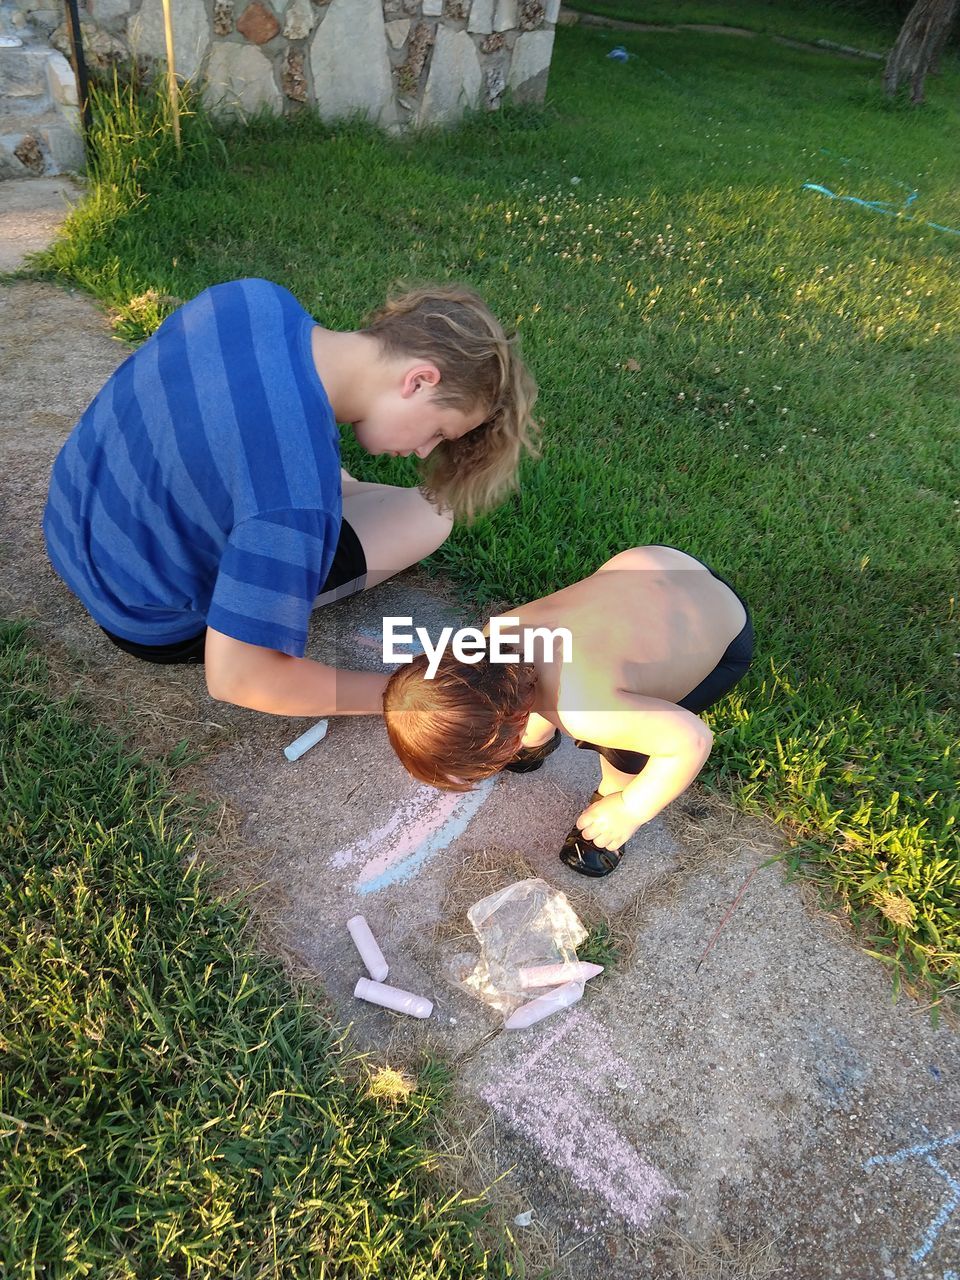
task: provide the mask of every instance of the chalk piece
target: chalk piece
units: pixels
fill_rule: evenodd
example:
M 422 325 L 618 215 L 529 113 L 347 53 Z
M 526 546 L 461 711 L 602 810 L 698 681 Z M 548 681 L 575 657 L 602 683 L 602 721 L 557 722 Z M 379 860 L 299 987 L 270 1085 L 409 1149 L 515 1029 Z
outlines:
M 424 997 L 418 996 L 410 992 L 367 979 L 362 978 L 357 981 L 354 993 L 356 997 L 398 1012 L 421 1018 L 428 1018 L 432 1012 L 433 1006 L 432 1002 Z
M 288 761 L 294 761 L 322 740 L 327 732 L 329 722 L 323 718 L 288 746 L 284 748 L 284 754 Z
M 363 915 L 358 915 L 347 921 L 347 927 L 351 935 L 371 978 L 377 982 L 382 982 L 388 974 L 389 968 L 384 956 Z
M 504 1023 L 505 1029 L 519 1029 L 528 1027 L 562 1009 L 570 1006 L 578 1001 L 584 992 L 582 982 L 569 982 L 520 1006 Z
M 603 966 L 587 962 L 573 961 L 574 962 L 558 963 L 524 967 L 519 970 L 520 986 L 525 989 L 554 986 L 570 982 L 585 982 L 603 972 Z

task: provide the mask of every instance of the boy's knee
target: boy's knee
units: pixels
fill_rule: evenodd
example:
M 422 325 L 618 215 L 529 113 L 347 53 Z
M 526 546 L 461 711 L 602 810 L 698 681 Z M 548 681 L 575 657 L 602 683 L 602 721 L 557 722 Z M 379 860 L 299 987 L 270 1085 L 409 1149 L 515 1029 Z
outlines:
M 422 530 L 424 542 L 431 544 L 433 550 L 438 549 L 447 539 L 452 531 L 454 523 L 453 513 L 439 508 L 417 490 L 419 504 L 417 514 L 418 528 Z

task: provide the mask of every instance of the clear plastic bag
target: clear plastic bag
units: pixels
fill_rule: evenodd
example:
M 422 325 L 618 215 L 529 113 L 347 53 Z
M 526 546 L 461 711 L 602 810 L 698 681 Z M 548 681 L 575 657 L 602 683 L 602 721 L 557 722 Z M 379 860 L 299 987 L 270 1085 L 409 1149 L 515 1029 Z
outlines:
M 541 966 L 575 963 L 577 947 L 588 935 L 564 894 L 537 877 L 512 884 L 474 904 L 466 914 L 480 944 L 480 955 L 459 955 L 451 962 L 450 975 L 454 983 L 507 1016 L 519 1007 L 549 988 L 550 984 L 532 987 L 524 971 Z

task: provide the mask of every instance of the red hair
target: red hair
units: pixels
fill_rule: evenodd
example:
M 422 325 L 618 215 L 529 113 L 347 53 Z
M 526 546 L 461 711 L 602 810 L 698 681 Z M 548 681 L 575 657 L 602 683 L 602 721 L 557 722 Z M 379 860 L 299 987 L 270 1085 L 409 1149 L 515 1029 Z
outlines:
M 391 744 L 407 770 L 420 781 L 444 790 L 470 791 L 476 783 L 502 770 L 518 751 L 532 705 L 537 679 L 534 667 L 520 663 L 491 663 L 486 656 L 476 664 L 463 663 L 448 652 L 443 657 L 432 680 L 424 677 L 428 662 L 425 654 L 398 668 L 391 676 L 383 696 L 384 719 Z

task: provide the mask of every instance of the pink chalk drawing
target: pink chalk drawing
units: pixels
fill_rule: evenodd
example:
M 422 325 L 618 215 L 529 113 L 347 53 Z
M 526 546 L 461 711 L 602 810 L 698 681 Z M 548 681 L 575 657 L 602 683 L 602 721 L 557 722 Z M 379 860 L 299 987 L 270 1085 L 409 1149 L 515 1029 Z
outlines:
M 353 639 L 359 645 L 365 648 L 382 652 L 382 637 L 369 628 L 363 628 L 354 633 Z
M 441 851 L 462 834 L 474 814 L 484 802 L 494 784 L 494 779 L 488 779 L 472 791 L 464 793 L 440 792 L 428 786 L 418 786 L 383 825 L 345 848 L 336 851 L 330 856 L 333 868 L 344 868 L 361 859 L 365 862 L 354 886 L 359 894 L 368 894 L 410 877 L 430 856 Z
M 618 1216 L 635 1229 L 645 1230 L 668 1199 L 679 1194 L 660 1171 L 650 1164 L 637 1149 L 592 1103 L 591 1093 L 596 1081 L 623 1076 L 625 1065 L 617 1057 L 599 1024 L 584 1011 L 558 1015 L 564 1021 L 531 1052 L 519 1055 L 497 1081 L 483 1089 L 480 1096 L 518 1133 L 534 1144 L 554 1166 L 567 1172 L 581 1190 L 597 1195 Z

